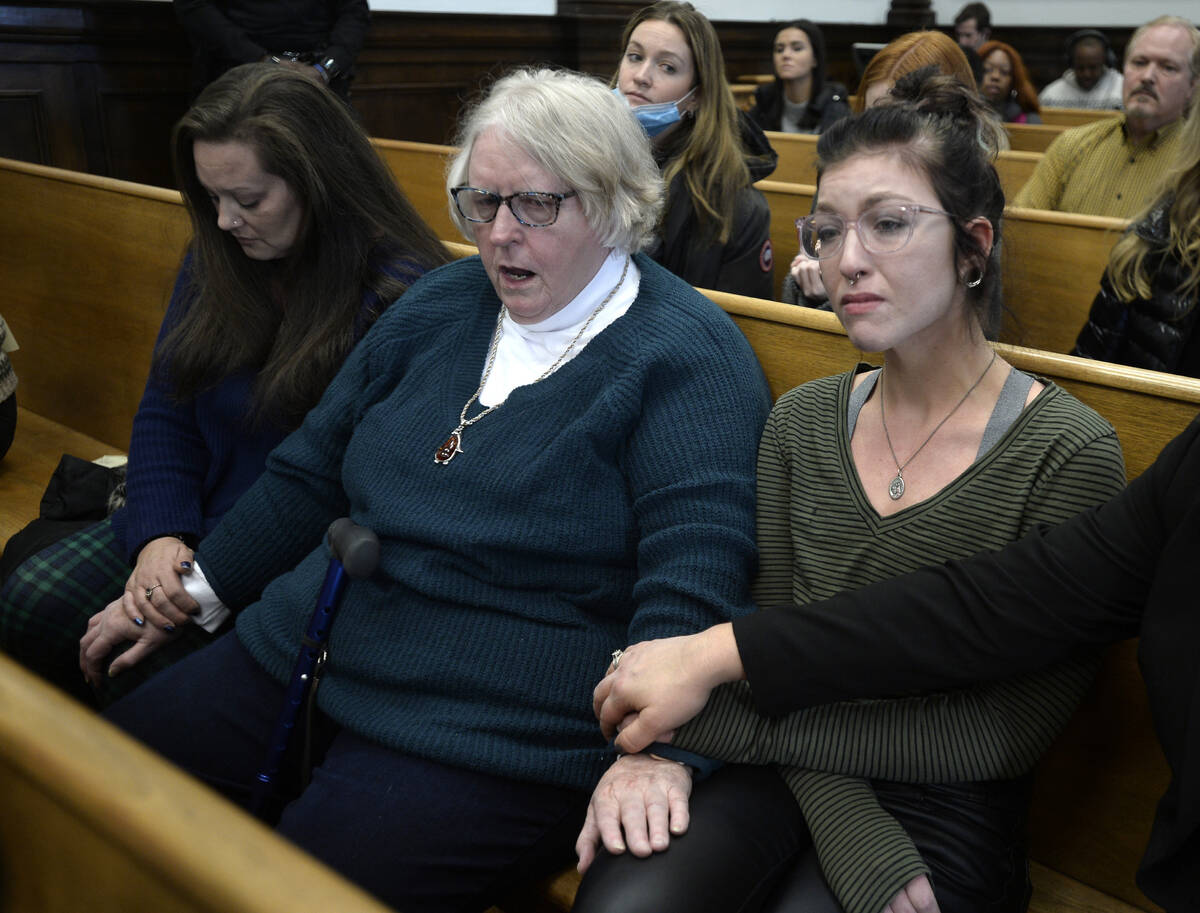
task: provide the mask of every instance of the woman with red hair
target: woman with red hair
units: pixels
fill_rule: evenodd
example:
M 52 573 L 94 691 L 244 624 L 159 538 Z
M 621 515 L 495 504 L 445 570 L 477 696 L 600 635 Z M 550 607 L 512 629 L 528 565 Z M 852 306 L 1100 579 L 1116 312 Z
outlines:
M 1030 80 L 1027 71 L 1019 54 L 1012 46 L 1000 41 L 990 40 L 981 45 L 979 52 L 983 65 L 983 75 L 980 87 L 982 93 L 1006 123 L 1041 123 L 1037 92 Z

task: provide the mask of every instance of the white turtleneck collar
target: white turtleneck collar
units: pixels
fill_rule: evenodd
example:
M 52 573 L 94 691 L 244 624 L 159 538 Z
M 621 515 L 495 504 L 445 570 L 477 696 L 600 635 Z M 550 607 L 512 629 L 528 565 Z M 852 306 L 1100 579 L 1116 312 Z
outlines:
M 492 370 L 480 394 L 479 403 L 490 406 L 504 401 L 515 387 L 533 382 L 559 358 L 601 302 L 609 295 L 620 280 L 628 258 L 629 266 L 623 282 L 564 359 L 565 364 L 580 353 L 592 339 L 627 312 L 636 297 L 640 284 L 640 273 L 626 251 L 614 247 L 584 289 L 567 305 L 544 320 L 533 324 L 518 324 L 507 313 L 502 322 L 502 332 Z

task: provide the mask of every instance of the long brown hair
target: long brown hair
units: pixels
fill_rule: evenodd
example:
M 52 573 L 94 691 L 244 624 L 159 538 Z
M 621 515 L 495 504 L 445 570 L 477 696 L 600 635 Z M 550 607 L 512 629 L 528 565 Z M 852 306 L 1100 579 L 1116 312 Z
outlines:
M 354 343 L 356 336 L 411 284 L 416 273 L 448 261 L 447 252 L 411 206 L 343 102 L 318 82 L 287 67 L 263 63 L 235 67 L 207 87 L 172 131 L 174 170 L 192 223 L 191 278 L 185 315 L 170 331 L 155 356 L 155 366 L 183 402 L 239 371 L 256 373 L 248 417 L 255 423 L 294 428 L 319 398 Z M 198 180 L 193 154 L 194 141 L 241 141 L 253 148 L 264 171 L 282 178 L 305 207 L 301 227 L 291 251 L 281 260 L 257 261 L 248 258 L 230 234 L 220 229 L 207 192 Z M 363 312 L 364 294 L 376 303 L 369 313 Z
M 698 246 L 715 241 L 725 244 L 731 231 L 737 194 L 752 182 L 744 157 L 736 105 L 726 79 L 723 55 L 715 30 L 709 20 L 689 3 L 663 0 L 638 10 L 626 23 L 620 45 L 624 52 L 636 27 L 646 21 L 665 21 L 680 29 L 692 53 L 699 99 L 692 119 L 673 133 L 666 146 L 667 158 L 662 177 L 668 188 L 676 175 L 681 175 L 697 216 L 699 232 L 694 243 Z

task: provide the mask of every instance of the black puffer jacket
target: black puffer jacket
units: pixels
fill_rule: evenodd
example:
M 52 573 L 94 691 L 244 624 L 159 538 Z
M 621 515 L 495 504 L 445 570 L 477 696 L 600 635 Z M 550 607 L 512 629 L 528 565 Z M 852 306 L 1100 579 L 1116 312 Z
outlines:
M 1177 291 L 1187 277 L 1182 265 L 1168 248 L 1170 231 L 1169 212 L 1172 201 L 1168 198 L 1160 202 L 1148 216 L 1129 228 L 1152 245 L 1152 253 L 1147 257 L 1146 267 L 1151 278 L 1152 296 L 1125 302 L 1117 296 L 1106 273 L 1091 309 L 1088 321 L 1081 331 L 1071 354 L 1154 370 L 1200 376 L 1200 339 L 1193 340 L 1199 314 L 1196 291 L 1183 296 Z
M 820 134 L 833 123 L 851 113 L 845 86 L 837 82 L 828 82 L 823 85 L 816 97 L 808 102 L 800 132 Z M 782 130 L 783 100 L 783 84 L 777 81 L 760 85 L 755 90 L 755 104 L 747 113 L 764 131 L 778 131 Z
M 770 238 L 770 210 L 763 194 L 751 185 L 743 188 L 737 197 L 731 231 L 726 243 L 704 243 L 699 236 L 698 221 L 682 175 L 677 175 L 669 186 L 662 235 L 647 253 L 664 267 L 694 286 L 771 300 L 774 296 L 773 253 Z M 762 131 L 743 112 L 739 112 L 739 126 L 752 181 L 762 180 L 775 170 L 777 156 Z M 678 147 L 673 143 L 659 167 L 670 159 L 670 151 Z

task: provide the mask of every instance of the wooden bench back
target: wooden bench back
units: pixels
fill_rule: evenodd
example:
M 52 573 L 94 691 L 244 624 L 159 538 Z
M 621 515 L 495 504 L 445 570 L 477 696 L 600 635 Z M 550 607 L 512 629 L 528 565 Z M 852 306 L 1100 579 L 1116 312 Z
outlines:
M 794 134 L 768 131 L 767 136 L 779 157 L 776 169 L 768 178 L 773 181 L 804 184 L 816 184 L 816 147 L 819 136 L 811 134 Z M 996 168 L 1006 197 L 1011 198 L 1028 180 L 1041 157 L 1037 152 L 1005 150 L 997 157 Z
M 1008 123 L 1004 125 L 1009 136 L 1010 148 L 1014 150 L 1044 153 L 1051 143 L 1066 127 L 1061 125 Z
M 148 375 L 151 347 L 163 315 L 191 228 L 178 192 L 7 160 L 0 158 L 0 288 L 4 290 L 0 306 L 22 348 L 12 357 L 19 379 L 20 405 L 122 450 L 128 449 L 132 418 Z
M 1040 115 L 1045 125 L 1071 128 L 1084 125 L 1100 119 L 1121 116 L 1122 112 L 1118 110 L 1050 107 L 1043 106 L 1040 110 Z
M 67 696 L 0 655 L 0 829 L 4 877 L 0 882 L 0 905 L 4 910 L 67 913 L 82 911 L 153 911 L 157 913 L 275 913 L 286 910 L 320 910 L 344 913 L 387 913 L 383 905 Z

